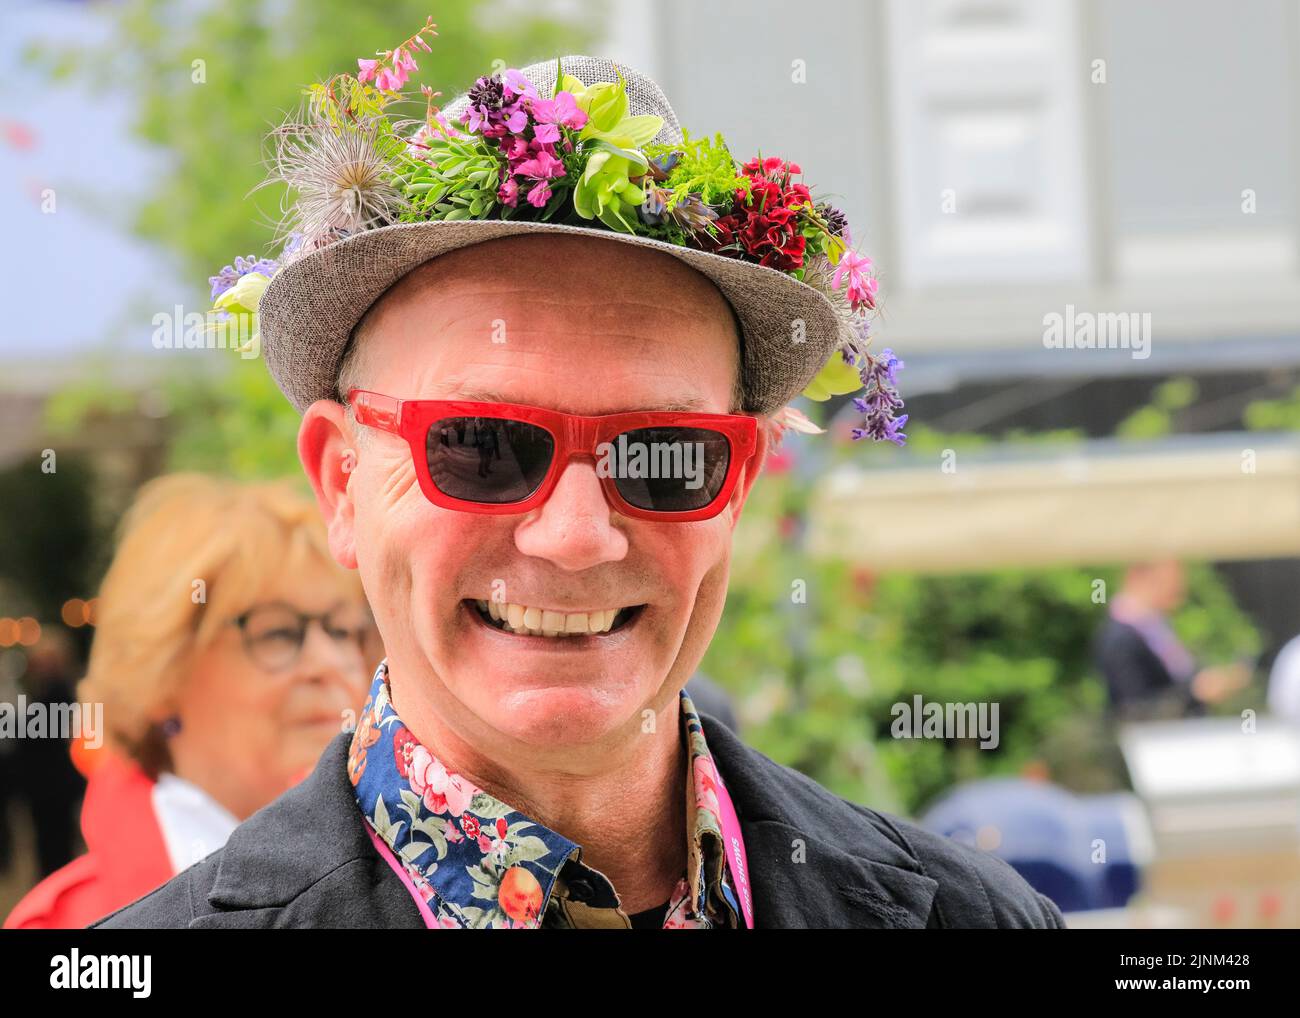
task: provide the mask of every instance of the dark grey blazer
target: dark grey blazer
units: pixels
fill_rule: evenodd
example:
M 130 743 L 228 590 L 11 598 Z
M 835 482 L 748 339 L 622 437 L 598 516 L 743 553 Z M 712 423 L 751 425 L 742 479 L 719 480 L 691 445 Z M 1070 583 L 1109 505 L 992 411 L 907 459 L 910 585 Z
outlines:
M 1060 911 L 1000 859 L 837 797 L 807 777 L 751 749 L 711 716 L 701 715 L 706 739 L 733 799 L 740 820 L 753 891 L 755 923 L 758 928 L 1064 927 Z M 136 902 L 91 925 L 102 928 L 423 928 L 420 915 L 404 886 L 368 840 L 346 771 L 349 736 L 343 733 L 330 743 L 312 776 L 241 824 L 220 850 Z

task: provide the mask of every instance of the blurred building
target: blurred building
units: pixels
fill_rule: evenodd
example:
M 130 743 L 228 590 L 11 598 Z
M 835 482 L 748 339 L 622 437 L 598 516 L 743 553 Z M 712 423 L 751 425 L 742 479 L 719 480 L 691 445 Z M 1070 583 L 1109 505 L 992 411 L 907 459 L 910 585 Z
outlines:
M 860 244 L 878 261 L 884 296 L 875 344 L 894 347 L 907 362 L 901 384 L 913 421 L 944 432 L 1076 429 L 1089 439 L 1105 439 L 1167 379 L 1192 378 L 1198 398 L 1173 416 L 1175 435 L 1138 446 L 1085 443 L 1053 455 L 998 451 L 987 470 L 968 459 L 949 476 L 933 460 L 896 456 L 899 472 L 841 477 L 825 493 L 828 504 L 851 511 L 860 531 L 838 516 L 820 544 L 884 555 L 864 523 L 880 516 L 864 499 L 889 498 L 888 518 L 907 525 L 890 533 L 890 561 L 949 570 L 1062 562 L 1119 562 L 1154 553 L 1221 561 L 1240 603 L 1266 630 L 1274 649 L 1300 629 L 1295 444 L 1289 436 L 1243 433 L 1243 410 L 1254 401 L 1292 394 L 1300 383 L 1300 232 L 1296 85 L 1300 70 L 1300 9 L 1285 0 L 1248 0 L 1233 7 L 1230 32 L 1220 4 L 1060 0 L 878 0 L 866 3 L 721 2 L 702 5 L 670 0 L 637 20 L 638 5 L 620 3 L 625 59 L 643 62 L 666 88 L 683 123 L 723 131 L 737 156 L 797 154 L 811 181 L 839 196 Z M 922 515 L 898 514 L 899 503 L 920 507 Z M 953 527 L 973 507 L 971 528 Z

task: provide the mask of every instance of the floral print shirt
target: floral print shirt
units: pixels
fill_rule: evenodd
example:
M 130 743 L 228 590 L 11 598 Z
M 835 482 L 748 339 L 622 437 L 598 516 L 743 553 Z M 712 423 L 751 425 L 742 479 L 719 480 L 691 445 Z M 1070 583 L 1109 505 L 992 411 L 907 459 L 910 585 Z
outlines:
M 582 847 L 538 823 L 448 769 L 407 729 L 391 704 L 386 660 L 379 667 L 350 746 L 348 770 L 363 816 L 405 870 L 441 928 L 628 928 L 632 925 L 607 877 L 581 862 Z M 681 694 L 681 715 L 687 762 L 687 869 L 667 904 L 663 928 L 741 928 L 741 913 L 724 849 L 718 795 L 724 794 L 693 703 L 684 690 Z

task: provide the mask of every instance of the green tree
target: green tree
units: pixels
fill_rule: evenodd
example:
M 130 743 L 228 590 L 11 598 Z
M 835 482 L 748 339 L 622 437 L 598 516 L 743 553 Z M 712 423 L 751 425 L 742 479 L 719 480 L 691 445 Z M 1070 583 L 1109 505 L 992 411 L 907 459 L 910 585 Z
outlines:
M 194 309 L 207 307 L 207 278 L 242 253 L 274 254 L 272 239 L 284 191 L 271 187 L 249 194 L 263 178 L 264 137 L 284 113 L 297 108 L 306 85 L 333 73 L 357 69 L 356 59 L 396 46 L 421 26 L 431 11 L 428 0 L 390 0 L 382 5 L 343 0 L 224 0 L 195 4 L 166 0 L 127 0 L 101 9 L 111 26 L 110 44 L 38 50 L 32 56 L 57 78 L 71 77 L 127 93 L 135 104 L 135 133 L 166 156 L 166 169 L 131 219 L 136 233 L 172 253 L 195 287 L 173 298 Z M 163 386 L 175 436 L 171 464 L 175 469 L 199 469 L 246 477 L 298 473 L 293 440 L 297 419 L 260 362 L 232 358 L 225 370 L 201 379 L 184 366 Z M 602 28 L 597 7 L 579 3 L 571 20 L 560 21 L 516 4 L 508 8 L 483 2 L 458 2 L 433 9 L 439 33 L 408 87 L 426 84 L 443 92 L 442 104 L 490 70 L 587 50 Z M 50 422 L 66 426 L 91 409 L 111 409 L 122 402 L 121 395 L 89 385 L 72 388 L 53 404 Z
M 772 757 L 806 772 L 842 796 L 915 814 L 957 781 L 1043 769 L 1058 783 L 1083 793 L 1118 788 L 1124 781 L 1112 735 L 1104 721 L 1105 690 L 1091 663 L 1091 640 L 1107 609 L 1092 598 L 1096 579 L 1115 591 L 1120 569 L 1101 565 L 943 576 L 875 575 L 842 561 L 813 559 L 801 550 L 798 532 L 808 490 L 796 474 L 769 472 L 753 490 L 738 527 L 727 607 L 701 668 L 735 694 L 747 739 Z M 1207 661 L 1224 661 L 1255 652 L 1259 637 L 1210 566 L 1189 568 L 1189 600 L 1173 621 L 1182 639 Z M 916 695 L 926 702 L 998 703 L 1000 743 L 995 750 L 979 749 L 975 740 L 894 739 L 892 706 Z M 988 438 L 928 433 L 936 449 L 978 445 Z

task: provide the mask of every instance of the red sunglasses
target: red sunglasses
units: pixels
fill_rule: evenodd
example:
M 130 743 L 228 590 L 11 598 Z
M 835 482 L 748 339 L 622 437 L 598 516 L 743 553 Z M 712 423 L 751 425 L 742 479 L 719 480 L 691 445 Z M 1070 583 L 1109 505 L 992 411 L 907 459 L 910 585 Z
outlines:
M 756 420 L 742 415 L 648 411 L 587 417 L 518 404 L 449 400 L 402 400 L 357 388 L 347 396 L 358 422 L 405 438 L 410 448 L 421 489 L 430 502 L 443 508 L 483 514 L 523 514 L 544 504 L 571 458 L 593 457 L 609 505 L 627 517 L 659 521 L 693 521 L 713 518 L 723 509 L 756 446 Z

